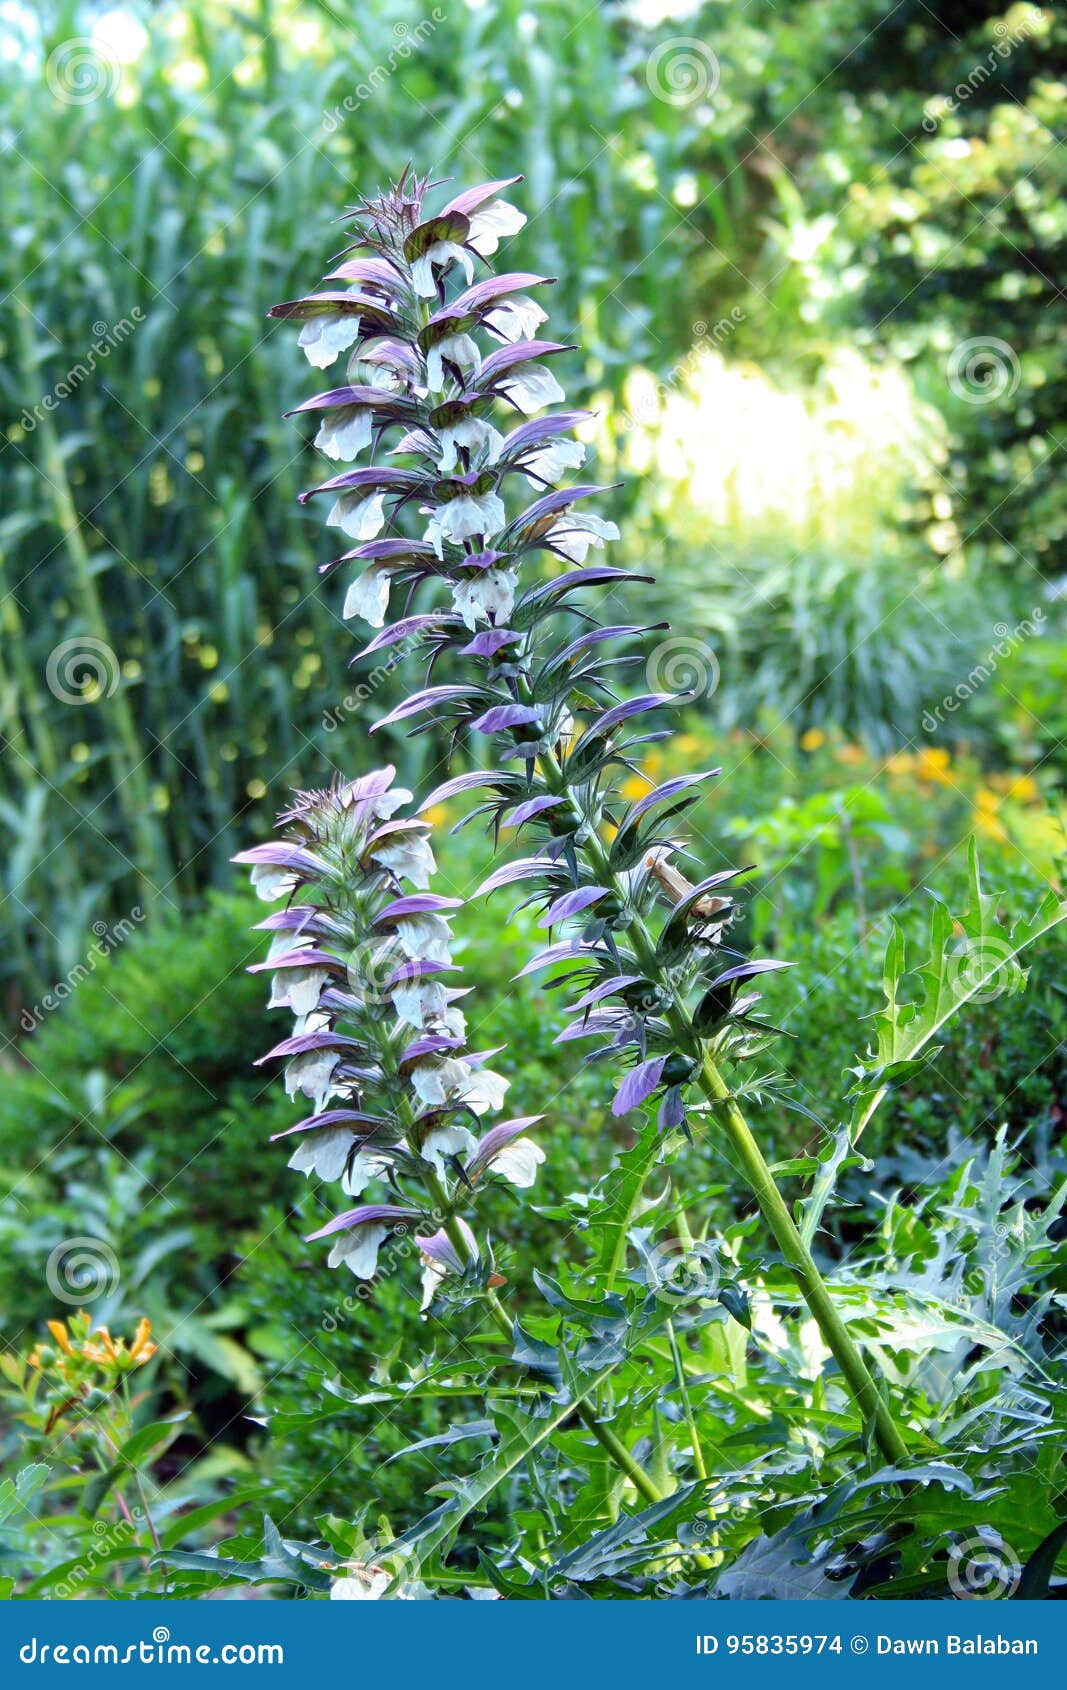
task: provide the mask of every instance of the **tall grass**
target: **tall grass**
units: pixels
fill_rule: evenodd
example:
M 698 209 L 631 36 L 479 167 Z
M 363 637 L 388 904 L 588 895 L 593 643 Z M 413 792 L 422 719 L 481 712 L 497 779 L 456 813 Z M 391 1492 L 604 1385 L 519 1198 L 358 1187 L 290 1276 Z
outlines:
M 556 309 L 596 350 L 584 383 L 617 386 L 631 357 L 665 365 L 681 354 L 720 260 L 699 235 L 727 236 L 743 178 L 718 192 L 733 163 L 708 142 L 701 121 L 653 96 L 644 77 L 647 37 L 612 9 L 558 0 L 532 10 L 510 0 L 475 8 L 375 0 L 356 9 L 265 1 L 240 9 L 209 3 L 133 7 L 148 36 L 131 64 L 98 36 L 95 98 L 72 98 L 62 78 L 71 39 L 92 37 L 94 8 L 51 4 L 25 13 L 21 54 L 0 64 L 7 127 L 4 165 L 9 231 L 0 258 L 8 303 L 0 368 L 6 427 L 2 452 L 0 729 L 6 745 L 0 815 L 6 865 L 1 924 L 8 1010 L 18 1010 L 14 978 L 49 981 L 77 962 L 87 921 L 137 902 L 179 902 L 222 873 L 250 806 L 274 807 L 275 791 L 322 767 L 336 743 L 321 724 L 346 688 L 336 600 L 316 586 L 322 539 L 294 503 L 307 475 L 299 429 L 278 419 L 276 394 L 296 385 L 292 341 L 267 329 L 264 310 L 319 264 L 325 210 L 412 160 L 465 181 L 522 170 L 539 265 L 568 276 Z M 89 668 L 76 672 L 73 703 L 48 687 L 49 661 L 65 642 L 89 643 Z M 701 202 L 682 217 L 670 196 L 683 171 Z

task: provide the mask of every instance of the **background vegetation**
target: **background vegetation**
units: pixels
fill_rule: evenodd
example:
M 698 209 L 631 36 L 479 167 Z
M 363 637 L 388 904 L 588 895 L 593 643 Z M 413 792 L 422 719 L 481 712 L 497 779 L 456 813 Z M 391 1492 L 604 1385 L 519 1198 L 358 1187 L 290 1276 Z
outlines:
M 102 1241 L 118 1270 L 91 1313 L 126 1331 L 147 1314 L 161 1347 L 147 1371 L 156 1412 L 189 1413 L 153 1470 L 178 1520 L 192 1503 L 220 1512 L 263 1490 L 289 1531 L 386 1495 L 398 1516 L 425 1491 L 426 1468 L 380 1465 L 404 1441 L 378 1413 L 309 1414 L 316 1374 L 360 1387 L 417 1318 L 397 1275 L 362 1305 L 298 1241 L 313 1204 L 268 1138 L 291 1118 L 250 1065 L 265 1043 L 261 985 L 245 976 L 254 911 L 227 864 L 232 851 L 266 835 L 287 788 L 367 763 L 364 730 L 392 701 L 388 675 L 347 708 L 357 682 L 319 527 L 294 502 L 310 471 L 299 428 L 279 417 L 306 389 L 293 335 L 267 326 L 265 310 L 323 269 L 343 205 L 414 163 L 465 182 L 522 171 L 527 224 L 508 261 L 555 274 L 552 332 L 584 348 L 568 357 L 568 398 L 597 412 L 588 432 L 624 533 L 620 558 L 657 575 L 657 610 L 690 639 L 702 692 L 674 755 L 725 772 L 693 817 L 703 861 L 753 860 L 747 932 L 799 965 L 767 989 L 772 1016 L 789 1031 L 796 1108 L 768 1124 L 777 1156 L 801 1157 L 841 1109 L 860 1016 L 877 1007 L 887 915 L 918 935 L 927 888 L 952 900 L 965 882 L 966 837 L 979 834 L 991 883 L 1026 895 L 1060 873 L 1067 666 L 1063 494 L 1066 21 L 1052 6 L 822 0 L 587 5 L 586 0 L 367 0 L 358 7 L 279 0 L 102 7 L 9 1 L 0 10 L 6 227 L 0 331 L 1 890 L 0 1291 L 10 1375 L 57 1306 L 49 1259 L 71 1237 Z M 1061 943 L 1037 954 L 1026 995 L 997 998 L 951 1032 L 933 1073 L 882 1117 L 877 1188 L 854 1176 L 855 1233 L 884 1226 L 893 1188 L 916 1217 L 987 1157 L 1004 1126 L 1032 1204 L 1062 1181 L 1065 1072 Z M 509 980 L 528 936 L 492 911 L 476 915 L 465 958 L 489 1044 L 508 1043 L 515 1113 L 550 1108 L 541 1225 L 550 1252 L 552 1201 L 588 1184 L 630 1137 L 608 1115 L 601 1079 L 560 1055 L 552 998 Z M 47 1579 L 81 1528 L 54 1510 L 0 1547 L 12 1571 Z M 464 832 L 448 850 L 444 876 L 460 893 L 477 885 L 483 847 Z M 441 748 L 397 735 L 381 750 L 419 780 Z M 1060 1265 L 1035 1254 L 1019 1296 L 1064 1288 Z M 11 1411 L 3 1453 L 19 1465 L 27 1432 Z M 847 1260 L 851 1234 L 825 1241 Z

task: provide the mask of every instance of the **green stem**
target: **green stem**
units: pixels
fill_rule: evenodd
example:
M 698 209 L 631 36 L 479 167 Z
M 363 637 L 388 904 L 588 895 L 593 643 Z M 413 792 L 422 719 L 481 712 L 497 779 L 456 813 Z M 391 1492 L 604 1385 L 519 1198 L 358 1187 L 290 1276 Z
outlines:
M 872 1428 L 884 1456 L 893 1463 L 908 1460 L 909 1451 L 891 1412 L 861 1354 L 851 1338 L 810 1251 L 804 1243 L 756 1141 L 710 1054 L 704 1053 L 700 1082 L 706 1096 L 722 1104 L 723 1124 L 739 1164 L 757 1200 L 771 1232 L 829 1348 L 846 1379 L 866 1424 Z
M 683 1359 L 672 1320 L 667 1320 L 666 1328 L 676 1380 L 683 1404 L 696 1470 L 700 1479 L 707 1479 L 707 1470 L 695 1417 L 689 1393 Z
M 583 1423 L 605 1450 L 619 1469 L 649 1502 L 661 1501 L 664 1494 L 612 1430 L 599 1421 L 592 1407 L 584 1401 L 576 1404 L 576 1411 Z M 471 1250 L 454 1214 L 448 1213 L 448 1197 L 443 1185 L 435 1171 L 428 1168 L 424 1183 L 434 1205 L 442 1217 L 443 1228 L 460 1260 L 469 1265 L 472 1260 Z M 513 1322 L 501 1300 L 493 1290 L 486 1292 L 486 1302 L 491 1316 L 498 1329 L 510 1344 L 513 1339 Z
M 810 1251 L 801 1238 L 755 1138 L 703 1039 L 696 1034 L 685 1006 L 676 1001 L 667 1018 L 681 1045 L 699 1059 L 698 1083 L 708 1101 L 716 1106 L 736 1161 L 826 1343 L 847 1382 L 866 1425 L 873 1433 L 885 1457 L 893 1463 L 908 1459 L 908 1448 L 859 1350 L 851 1338 Z M 591 820 L 586 814 L 554 751 L 538 754 L 547 787 L 567 801 L 588 835 L 583 847 L 598 881 L 609 885 L 625 904 L 625 891 Z M 655 943 L 641 916 L 634 914 L 627 930 L 640 965 L 653 979 L 660 972 Z M 533 698 L 527 679 L 520 676 L 517 692 L 527 702 Z
M 170 872 L 162 833 L 152 813 L 145 770 L 147 762 L 141 748 L 136 720 L 120 677 L 116 676 L 116 691 L 103 702 L 116 734 L 107 746 L 117 805 L 126 823 L 136 850 L 136 871 L 144 903 L 153 905 Z M 63 538 L 88 634 L 117 664 L 95 570 L 73 496 L 65 460 L 50 414 L 46 411 L 38 425 L 39 471 L 50 493 L 53 518 Z M 28 307 L 16 299 L 15 314 L 24 368 L 33 368 L 34 354 Z

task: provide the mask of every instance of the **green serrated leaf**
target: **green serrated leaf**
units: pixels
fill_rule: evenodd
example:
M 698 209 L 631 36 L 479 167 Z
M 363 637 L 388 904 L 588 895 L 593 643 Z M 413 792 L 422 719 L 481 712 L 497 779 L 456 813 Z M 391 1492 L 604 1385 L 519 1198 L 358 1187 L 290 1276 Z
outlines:
M 917 969 L 908 971 L 904 935 L 893 922 L 883 969 L 884 1008 L 875 1016 L 876 1047 L 854 1071 L 861 1076 L 850 1094 L 855 1099 L 848 1128 L 839 1135 L 834 1154 L 824 1163 L 805 1206 L 801 1232 L 806 1244 L 811 1244 L 837 1180 L 841 1164 L 891 1090 L 893 1083 L 913 1071 L 946 1023 L 971 1000 L 986 998 L 1000 989 L 1019 990 L 1026 979 L 1016 960 L 1023 950 L 1067 918 L 1067 900 L 1050 887 L 1030 916 L 1018 916 L 1010 926 L 997 921 L 1001 898 L 983 891 L 977 845 L 972 839 L 969 852 L 969 906 L 955 920 L 941 900 L 934 903 L 927 957 Z

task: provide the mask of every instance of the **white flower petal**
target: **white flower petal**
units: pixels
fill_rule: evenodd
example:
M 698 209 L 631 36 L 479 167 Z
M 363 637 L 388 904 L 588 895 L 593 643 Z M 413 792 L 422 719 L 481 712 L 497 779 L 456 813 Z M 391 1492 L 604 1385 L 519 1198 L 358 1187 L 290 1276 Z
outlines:
M 412 1086 L 420 1101 L 429 1107 L 439 1106 L 457 1097 L 472 1079 L 472 1071 L 468 1064 L 457 1058 L 433 1057 L 413 1065 L 410 1076 Z
M 384 505 L 384 495 L 379 493 L 368 496 L 358 492 L 347 491 L 341 493 L 333 505 L 327 518 L 328 525 L 338 527 L 349 536 L 360 542 L 376 538 L 385 524 Z
M 424 1312 L 430 1307 L 447 1271 L 443 1264 L 423 1255 L 422 1262 L 420 1312 Z
M 329 458 L 339 461 L 352 461 L 371 443 L 373 428 L 371 410 L 366 407 L 340 407 L 324 416 L 314 440 L 314 445 Z
M 289 1007 L 296 1016 L 305 1016 L 316 1010 L 323 985 L 329 979 L 329 972 L 325 968 L 313 966 L 308 968 L 290 968 L 279 971 L 272 976 L 271 992 L 268 1007 Z
M 498 461 L 503 443 L 503 436 L 494 426 L 477 417 L 466 417 L 451 426 L 442 427 L 437 434 L 443 450 L 439 467 L 443 475 L 451 474 L 458 462 L 457 449 L 462 447 L 470 451 L 472 463 L 479 468 L 491 466 Z
M 500 389 L 517 407 L 524 415 L 529 415 L 548 405 L 565 400 L 565 393 L 553 374 L 542 366 L 534 363 L 520 365 L 500 383 Z
M 338 315 L 321 314 L 306 321 L 300 331 L 298 342 L 312 365 L 317 368 L 326 368 L 333 364 L 340 352 L 352 345 L 359 336 L 361 320 L 358 314 Z
M 475 536 L 487 539 L 498 532 L 506 524 L 506 512 L 502 500 L 494 491 L 480 495 L 464 494 L 434 508 L 424 537 L 433 544 L 438 556 L 442 555 L 441 542 L 447 539 L 458 544 Z
M 376 1271 L 379 1248 L 391 1229 L 387 1225 L 379 1223 L 362 1223 L 336 1234 L 328 1259 L 328 1266 L 335 1267 L 343 1262 L 356 1277 L 366 1280 L 373 1279 Z
M 271 963 L 281 956 L 291 954 L 294 950 L 311 947 L 315 942 L 314 936 L 309 933 L 299 934 L 287 929 L 274 933 L 269 946 L 266 960 Z
M 592 515 L 578 516 L 571 512 L 564 514 L 547 537 L 554 548 L 569 560 L 579 564 L 583 563 L 591 547 L 601 548 L 605 540 L 619 539 L 619 529 L 615 523 Z
M 460 1100 L 467 1104 L 479 1116 L 502 1105 L 509 1086 L 508 1080 L 487 1069 L 468 1070 L 470 1077 L 459 1093 Z
M 353 1577 L 347 1577 L 332 1582 L 329 1595 L 331 1600 L 377 1600 L 382 1598 L 390 1582 L 390 1574 L 384 1570 L 366 1567 Z
M 373 800 L 373 804 L 376 815 L 381 819 L 388 819 L 400 808 L 412 801 L 413 796 L 412 791 L 398 787 L 393 787 Z
M 442 394 L 451 378 L 443 368 L 446 359 L 467 372 L 477 373 L 481 367 L 481 356 L 477 344 L 470 335 L 464 333 L 444 337 L 429 349 L 426 365 L 428 386 L 431 392 Z
M 488 257 L 496 251 L 501 238 L 515 234 L 522 229 L 527 220 L 524 214 L 508 202 L 498 199 L 492 199 L 471 216 L 467 245 L 483 257 Z
M 433 980 L 420 980 L 406 983 L 394 989 L 390 994 L 390 999 L 399 1018 L 414 1029 L 421 1030 L 441 1021 L 447 1008 L 447 1000 L 444 986 Z
M 476 1141 L 470 1130 L 458 1123 L 434 1128 L 426 1136 L 420 1148 L 421 1159 L 431 1164 L 440 1178 L 445 1174 L 444 1158 L 454 1155 L 467 1156 L 474 1148 Z
M 353 1157 L 341 1177 L 342 1190 L 348 1195 L 354 1197 L 360 1196 L 366 1187 L 372 1180 L 380 1178 L 387 1173 L 391 1165 L 391 1158 L 383 1152 L 369 1148 L 360 1148 Z
M 566 472 L 581 467 L 585 457 L 585 446 L 578 441 L 563 439 L 549 444 L 524 458 L 522 465 L 526 478 L 536 485 L 553 485 L 561 479 Z
M 504 1147 L 490 1162 L 490 1171 L 502 1177 L 518 1188 L 529 1188 L 534 1184 L 538 1166 L 547 1159 L 543 1149 L 531 1139 L 520 1137 Z
M 430 845 L 422 834 L 393 838 L 385 841 L 371 853 L 374 860 L 397 875 L 405 877 L 419 890 L 427 889 L 436 866 Z
M 412 265 L 412 277 L 417 293 L 424 298 L 432 298 L 437 291 L 433 271 L 433 265 L 443 266 L 453 262 L 461 263 L 468 283 L 473 280 L 473 263 L 469 253 L 460 245 L 454 242 L 443 241 L 432 244 Z
M 547 319 L 547 313 L 533 300 L 524 296 L 517 296 L 502 301 L 486 314 L 484 322 L 509 343 L 534 337 L 536 331 Z
M 492 568 L 480 572 L 476 575 L 453 583 L 452 596 L 453 605 L 467 627 L 473 631 L 479 621 L 486 622 L 491 620 L 498 626 L 506 626 L 513 610 L 519 572 Z
M 381 628 L 384 624 L 389 601 L 392 574 L 388 568 L 372 564 L 350 584 L 346 594 L 342 614 L 345 619 L 361 618 L 374 628 Z
M 448 923 L 442 916 L 429 912 L 401 917 L 396 922 L 395 931 L 402 949 L 408 957 L 447 963 L 451 961 L 451 950 L 452 934 Z
M 273 902 L 292 893 L 297 883 L 295 875 L 289 870 L 279 866 L 270 864 L 256 864 L 251 871 L 250 880 L 257 897 L 268 902 Z
M 442 1020 L 443 1030 L 449 1036 L 461 1040 L 465 1038 L 466 1032 L 466 1023 L 464 1015 L 457 1007 L 450 1006 L 445 1010 Z
M 321 1112 L 333 1091 L 331 1080 L 340 1059 L 337 1051 L 326 1049 L 303 1052 L 292 1057 L 285 1067 L 285 1087 L 287 1095 L 294 1099 L 299 1092 L 314 1103 L 316 1112 Z
M 332 1181 L 340 1179 L 344 1171 L 348 1155 L 353 1143 L 353 1135 L 349 1127 L 335 1126 L 301 1134 L 287 1166 L 309 1176 L 313 1173 L 323 1180 Z

